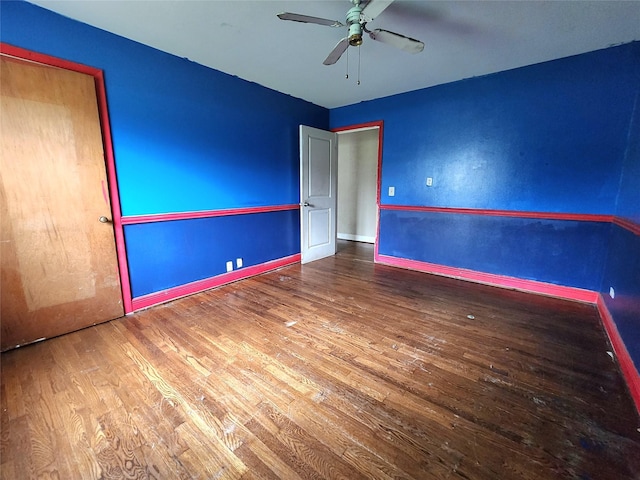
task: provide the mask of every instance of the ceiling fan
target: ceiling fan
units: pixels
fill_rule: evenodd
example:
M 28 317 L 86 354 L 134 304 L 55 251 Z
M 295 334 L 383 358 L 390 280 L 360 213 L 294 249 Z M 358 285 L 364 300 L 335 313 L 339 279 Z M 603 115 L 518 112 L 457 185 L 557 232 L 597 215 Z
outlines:
M 424 48 L 424 43 L 418 40 L 386 30 L 378 29 L 371 31 L 366 28 L 367 23 L 380 15 L 394 0 L 371 0 L 363 7 L 360 0 L 351 0 L 353 7 L 349 9 L 346 15 L 346 26 L 348 30 L 348 36 L 340 40 L 324 61 L 323 65 L 332 65 L 337 62 L 349 46 L 360 46 L 363 42 L 363 32 L 368 33 L 371 39 L 385 43 L 413 54 L 421 52 Z M 340 21 L 286 12 L 277 15 L 281 20 L 285 20 L 323 25 L 333 27 L 345 27 Z

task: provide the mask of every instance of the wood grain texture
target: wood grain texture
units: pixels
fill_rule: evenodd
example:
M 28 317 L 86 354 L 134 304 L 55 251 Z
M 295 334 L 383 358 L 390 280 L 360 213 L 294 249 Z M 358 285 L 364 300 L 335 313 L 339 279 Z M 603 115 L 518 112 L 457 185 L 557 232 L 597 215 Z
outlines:
M 112 225 L 98 222 L 100 216 L 111 217 L 111 209 L 106 189 L 106 171 L 94 77 L 83 74 L 0 55 L 0 287 L 1 346 L 3 350 L 40 339 L 59 335 L 124 315 Z
M 640 437 L 637 414 L 616 364 L 606 352 L 610 349 L 594 307 L 372 264 L 373 246 L 340 241 L 337 256 L 304 265 L 295 265 L 103 324 L 2 354 L 0 465 L 3 479 L 39 478 L 270 479 L 640 479 Z

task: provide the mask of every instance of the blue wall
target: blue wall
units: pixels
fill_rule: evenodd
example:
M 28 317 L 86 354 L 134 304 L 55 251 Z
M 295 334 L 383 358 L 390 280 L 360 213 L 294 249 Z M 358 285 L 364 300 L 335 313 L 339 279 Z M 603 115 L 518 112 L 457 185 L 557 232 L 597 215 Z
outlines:
M 64 17 L 25 2 L 1 2 L 0 39 L 10 44 L 104 70 L 122 212 L 124 216 L 294 204 L 299 203 L 299 165 L 298 128 L 300 124 L 328 129 L 329 110 L 165 53 Z M 127 227 L 125 233 L 134 296 L 221 273 L 226 260 L 242 257 L 249 266 L 301 251 L 290 232 L 299 230 L 299 221 L 294 214 L 273 213 L 274 222 L 264 222 L 261 215 L 239 215 L 222 220 L 169 222 Z M 259 242 L 234 242 L 249 230 Z M 148 251 L 165 252 L 163 256 L 151 258 Z M 221 229 L 212 235 L 212 224 Z M 169 252 L 177 258 L 166 258 Z
M 640 89 L 639 87 L 633 104 L 634 108 L 634 114 L 629 124 L 628 133 L 629 139 L 625 155 L 619 192 L 616 208 L 616 215 L 640 226 Z M 640 49 L 638 49 L 637 55 L 635 61 L 638 66 L 637 73 L 636 82 L 640 84 Z
M 379 251 L 387 255 L 471 270 L 532 280 L 539 280 L 558 285 L 569 285 L 599 292 L 602 269 L 606 256 L 607 242 L 611 226 L 607 223 L 595 222 L 551 220 L 448 213 L 382 210 L 380 217 Z
M 638 371 L 640 371 L 640 236 L 613 224 L 611 242 L 609 248 L 601 294 L 608 308 L 614 319 L 619 332 Z M 613 300 L 609 295 L 609 286 L 614 286 L 615 296 Z
M 331 110 L 331 128 L 379 120 L 384 120 L 381 204 L 491 210 L 616 215 L 640 225 L 640 41 L 603 50 L 339 108 Z M 547 220 L 450 213 L 383 210 L 380 219 L 379 254 L 602 292 L 636 365 L 640 367 L 640 237 L 618 226 L 600 222 Z M 610 284 L 616 288 L 616 299 L 607 297 Z M 433 187 L 425 186 L 426 177 L 433 177 Z M 388 187 L 395 186 L 395 197 L 388 196 Z
M 614 224 L 612 228 L 612 236 L 601 291 L 606 304 L 616 322 L 617 327 L 638 370 L 640 371 L 640 236 Z M 640 232 L 640 90 L 634 104 L 634 114 L 629 126 L 629 140 L 624 160 L 619 194 L 616 207 L 616 216 L 634 223 Z M 612 285 L 615 291 L 615 298 L 609 298 L 609 289 Z M 640 63 L 640 55 L 638 55 L 635 62 Z M 637 81 L 640 82 L 640 74 Z
M 127 250 L 130 258 L 129 271 L 134 288 L 132 296 L 136 297 L 225 273 L 227 261 L 236 261 L 235 252 L 240 252 L 245 266 L 254 265 L 289 256 L 300 252 L 299 210 L 287 210 L 247 215 L 230 216 L 130 225 L 125 227 Z M 148 275 L 148 271 L 154 271 L 155 275 Z M 148 242 L 149 237 L 154 239 L 153 243 Z
M 623 159 L 627 146 L 629 122 L 638 86 L 638 60 L 640 42 L 622 46 L 384 98 L 331 110 L 331 128 L 384 119 L 384 132 L 381 200 L 383 204 L 601 214 L 614 214 Z M 395 186 L 395 197 L 388 197 L 388 186 Z M 435 179 L 432 188 L 425 185 L 427 176 Z

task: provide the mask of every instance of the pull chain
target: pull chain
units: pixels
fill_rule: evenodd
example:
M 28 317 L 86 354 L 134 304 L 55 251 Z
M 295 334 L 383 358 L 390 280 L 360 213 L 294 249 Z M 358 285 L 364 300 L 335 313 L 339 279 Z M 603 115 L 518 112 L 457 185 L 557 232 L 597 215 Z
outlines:
M 346 51 L 346 73 L 345 78 L 348 79 L 349 77 L 349 48 L 347 48 Z
M 362 47 L 358 46 L 358 72 L 357 81 L 357 85 L 360 85 L 360 67 L 361 61 L 360 63 L 361 55 L 361 48 Z

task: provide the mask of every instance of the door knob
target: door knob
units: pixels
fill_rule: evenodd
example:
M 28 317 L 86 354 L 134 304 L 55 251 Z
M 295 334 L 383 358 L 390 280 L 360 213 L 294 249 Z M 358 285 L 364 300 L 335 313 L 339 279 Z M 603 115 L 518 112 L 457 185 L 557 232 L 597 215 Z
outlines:
M 313 205 L 312 205 L 307 201 L 305 201 L 302 205 L 302 206 L 307 207 L 313 207 Z
M 100 216 L 99 219 L 100 222 L 103 223 L 109 223 L 110 221 L 110 219 L 105 216 Z

